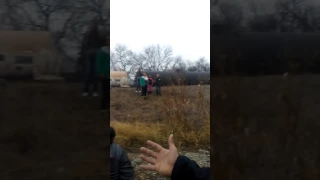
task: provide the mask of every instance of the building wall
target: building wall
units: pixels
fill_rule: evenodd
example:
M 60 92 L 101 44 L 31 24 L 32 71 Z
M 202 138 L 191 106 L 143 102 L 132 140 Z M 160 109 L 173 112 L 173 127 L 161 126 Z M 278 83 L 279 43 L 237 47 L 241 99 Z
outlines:
M 128 83 L 128 78 L 126 73 L 114 72 L 110 72 L 110 80 L 111 78 L 110 84 L 113 86 L 128 85 L 129 81 Z
M 37 76 L 45 74 L 50 74 L 54 72 L 54 53 L 49 51 L 44 50 L 33 52 L 32 51 L 28 52 L 15 52 L 7 50 L 0 50 L 0 54 L 4 55 L 5 56 L 5 60 L 0 62 L 0 75 L 3 76 L 9 76 L 7 77 L 14 76 Z
M 128 78 L 124 77 L 111 77 L 110 80 L 111 78 L 110 84 L 113 86 L 128 85 Z

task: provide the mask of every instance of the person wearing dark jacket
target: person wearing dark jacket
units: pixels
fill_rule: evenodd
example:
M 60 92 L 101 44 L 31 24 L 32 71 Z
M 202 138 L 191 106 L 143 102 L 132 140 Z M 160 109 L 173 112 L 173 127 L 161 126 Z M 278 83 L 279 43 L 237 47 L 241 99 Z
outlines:
M 98 96 L 98 76 L 96 70 L 96 57 L 97 53 L 102 46 L 104 46 L 104 41 L 100 38 L 98 30 L 98 26 L 95 21 L 90 24 L 89 31 L 85 34 L 81 48 L 80 57 L 80 63 L 82 67 L 83 70 L 85 83 L 84 82 L 83 96 L 87 96 L 89 95 L 89 91 L 91 84 L 93 87 L 93 96 Z
M 146 73 L 143 73 L 143 76 L 141 76 L 140 81 L 140 85 L 142 90 L 141 93 L 141 98 L 142 96 L 145 100 L 146 99 L 147 93 L 148 81 L 148 77 Z
M 113 180 L 134 180 L 135 178 L 135 173 L 127 154 L 118 144 L 114 143 L 114 139 L 116 135 L 114 128 L 113 129 L 110 125 L 110 179 Z
M 160 78 L 160 74 L 157 74 L 157 76 L 155 80 L 156 92 L 157 96 L 161 96 L 161 86 L 163 85 L 163 81 L 161 77 Z
M 140 68 L 139 68 L 137 72 L 136 73 L 135 77 L 136 83 L 136 92 L 140 92 L 141 91 L 140 82 L 140 77 L 143 75 Z
M 196 163 L 185 156 L 179 155 L 176 147 L 173 140 L 173 135 L 171 134 L 168 139 L 169 149 L 165 149 L 160 145 L 156 143 L 151 141 L 147 141 L 147 145 L 156 151 L 154 151 L 141 146 L 141 150 L 142 152 L 150 157 L 144 155 L 140 155 L 141 159 L 150 165 L 141 165 L 141 169 L 155 171 L 164 176 L 171 177 L 172 180 L 210 180 L 210 168 L 200 168 Z
M 107 35 L 105 43 L 105 46 L 102 47 L 97 54 L 96 59 L 97 63 L 96 61 L 97 66 L 96 69 L 97 69 L 97 73 L 100 75 L 101 85 L 101 101 L 100 110 L 103 112 L 107 110 L 108 107 L 109 109 L 109 97 L 110 89 L 108 88 L 109 82 L 107 79 L 109 78 L 110 80 L 110 40 L 109 35 Z

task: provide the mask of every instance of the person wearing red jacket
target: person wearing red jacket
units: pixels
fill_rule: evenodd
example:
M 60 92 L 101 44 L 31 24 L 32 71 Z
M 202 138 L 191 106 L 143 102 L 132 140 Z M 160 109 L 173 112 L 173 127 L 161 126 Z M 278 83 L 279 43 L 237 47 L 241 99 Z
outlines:
M 141 159 L 150 165 L 141 165 L 141 169 L 155 171 L 164 176 L 171 177 L 172 180 L 210 180 L 210 168 L 200 168 L 196 163 L 185 156 L 179 155 L 176 147 L 173 140 L 173 135 L 171 134 L 168 139 L 169 149 L 165 149 L 160 145 L 156 143 L 149 140 L 146 144 L 156 151 L 154 151 L 144 147 L 140 147 L 142 152 L 150 157 L 144 155 L 140 155 Z
M 152 86 L 153 88 L 154 81 L 151 75 L 149 75 L 148 82 L 148 95 L 152 94 Z

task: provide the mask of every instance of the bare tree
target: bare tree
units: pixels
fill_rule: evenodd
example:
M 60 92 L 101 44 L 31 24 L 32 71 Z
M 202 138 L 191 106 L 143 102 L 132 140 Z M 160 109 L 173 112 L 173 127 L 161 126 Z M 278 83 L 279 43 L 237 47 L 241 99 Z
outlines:
M 141 68 L 141 70 L 144 66 L 145 62 L 145 60 L 142 54 L 137 53 L 133 53 L 132 56 L 133 65 L 134 65 L 136 69 Z
M 134 58 L 135 58 L 135 54 L 130 50 L 126 47 L 126 45 L 121 44 L 117 44 L 113 52 L 111 53 L 112 55 L 110 63 L 110 67 L 111 66 L 113 70 L 120 71 L 126 71 L 128 75 L 128 78 L 132 80 L 134 74 L 137 67 L 138 66 L 134 63 L 136 62 Z
M 195 62 L 189 61 L 190 60 L 186 61 L 187 70 L 190 72 L 196 72 L 197 70 L 197 68 Z
M 217 4 L 217 10 L 218 12 L 216 16 L 212 17 L 212 21 L 215 21 L 215 24 L 222 24 L 229 27 L 235 29 L 235 28 L 239 28 L 242 26 L 243 20 L 243 13 L 242 8 L 239 4 L 232 2 L 233 3 L 229 2 L 225 1 L 227 2 L 219 2 L 219 4 Z
M 115 53 L 113 52 L 111 52 L 110 55 L 110 70 L 115 71 L 120 71 L 120 69 L 117 64 L 117 61 L 115 57 Z
M 31 29 L 44 30 L 48 31 L 51 30 L 51 26 L 55 21 L 59 19 L 57 15 L 67 12 L 69 5 L 68 1 L 58 0 L 19 0 L 15 1 L 5 0 L 5 5 L 8 10 L 8 17 L 12 20 L 12 24 L 15 26 L 20 25 L 18 26 L 23 26 L 23 30 Z
M 202 57 L 198 59 L 195 64 L 196 64 L 197 71 L 200 72 L 209 72 L 210 70 L 210 65 L 204 57 Z
M 143 62 L 142 65 L 143 69 L 145 69 L 149 71 L 163 71 L 169 69 L 172 62 L 172 49 L 170 46 L 162 47 L 159 45 L 153 45 L 146 47 L 142 53 L 138 56 L 140 60 L 138 61 Z
M 110 24 L 109 13 L 110 15 L 110 9 L 108 6 L 110 0 L 77 0 L 79 5 L 79 10 L 80 8 L 81 12 L 85 12 L 88 14 L 93 14 L 94 18 L 100 22 L 98 23 L 102 26 L 108 27 Z
M 16 11 L 15 6 L 12 1 L 8 0 L 4 0 L 1 5 L 1 9 L 0 9 L 2 13 L 0 15 L 0 22 L 2 26 L 4 26 L 8 27 L 8 26 L 12 27 L 13 30 L 23 30 L 23 28 L 22 24 L 18 23 L 16 19 Z
M 123 44 L 118 44 L 111 52 L 110 69 L 118 71 L 127 71 L 129 79 L 133 80 L 136 71 L 139 67 L 144 71 L 175 71 L 177 70 L 182 71 L 186 71 L 186 70 L 190 71 L 209 72 L 210 70 L 210 65 L 204 57 L 199 58 L 197 62 L 186 61 L 180 56 L 172 56 L 172 47 L 168 46 L 161 47 L 160 45 L 152 45 L 148 46 L 140 53 L 135 53 L 130 50 Z
M 132 64 L 133 66 L 132 55 L 132 51 L 128 49 L 125 45 L 121 44 L 117 44 L 116 46 L 113 54 L 114 64 L 116 64 L 120 71 L 126 71 L 131 68 Z
M 311 4 L 307 4 L 307 1 L 303 0 L 277 0 L 276 4 L 275 4 L 277 12 L 280 18 L 281 31 L 292 32 L 298 31 L 309 32 L 313 32 L 319 29 L 320 25 L 320 17 L 317 17 L 315 13 L 315 8 Z
M 249 30 L 257 32 L 266 32 L 277 31 L 278 27 L 278 20 L 275 14 L 276 13 L 264 12 L 262 7 L 258 5 L 256 1 L 252 0 L 251 0 L 248 2 L 250 11 L 252 15 L 252 18 L 248 19 L 247 24 Z
M 178 70 L 177 69 L 181 70 L 185 70 L 186 66 L 186 65 L 183 61 L 182 57 L 181 56 L 178 56 L 174 57 L 172 62 L 173 62 L 171 66 L 173 67 L 170 69 L 174 70 Z

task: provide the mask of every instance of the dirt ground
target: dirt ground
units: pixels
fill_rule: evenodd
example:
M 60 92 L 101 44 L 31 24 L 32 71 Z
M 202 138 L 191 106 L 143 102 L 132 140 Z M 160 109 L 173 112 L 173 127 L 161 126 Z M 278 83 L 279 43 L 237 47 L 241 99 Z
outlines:
M 21 180 L 25 179 L 44 180 L 57 179 L 64 180 L 93 180 L 108 179 L 109 175 L 107 174 L 109 166 L 108 158 L 109 156 L 109 137 L 107 129 L 109 125 L 109 114 L 100 114 L 99 107 L 99 98 L 88 97 L 84 98 L 80 96 L 82 88 L 82 84 L 67 84 L 62 82 L 48 83 L 16 82 L 8 82 L 8 89 L 0 89 L 0 176 L 2 180 Z

